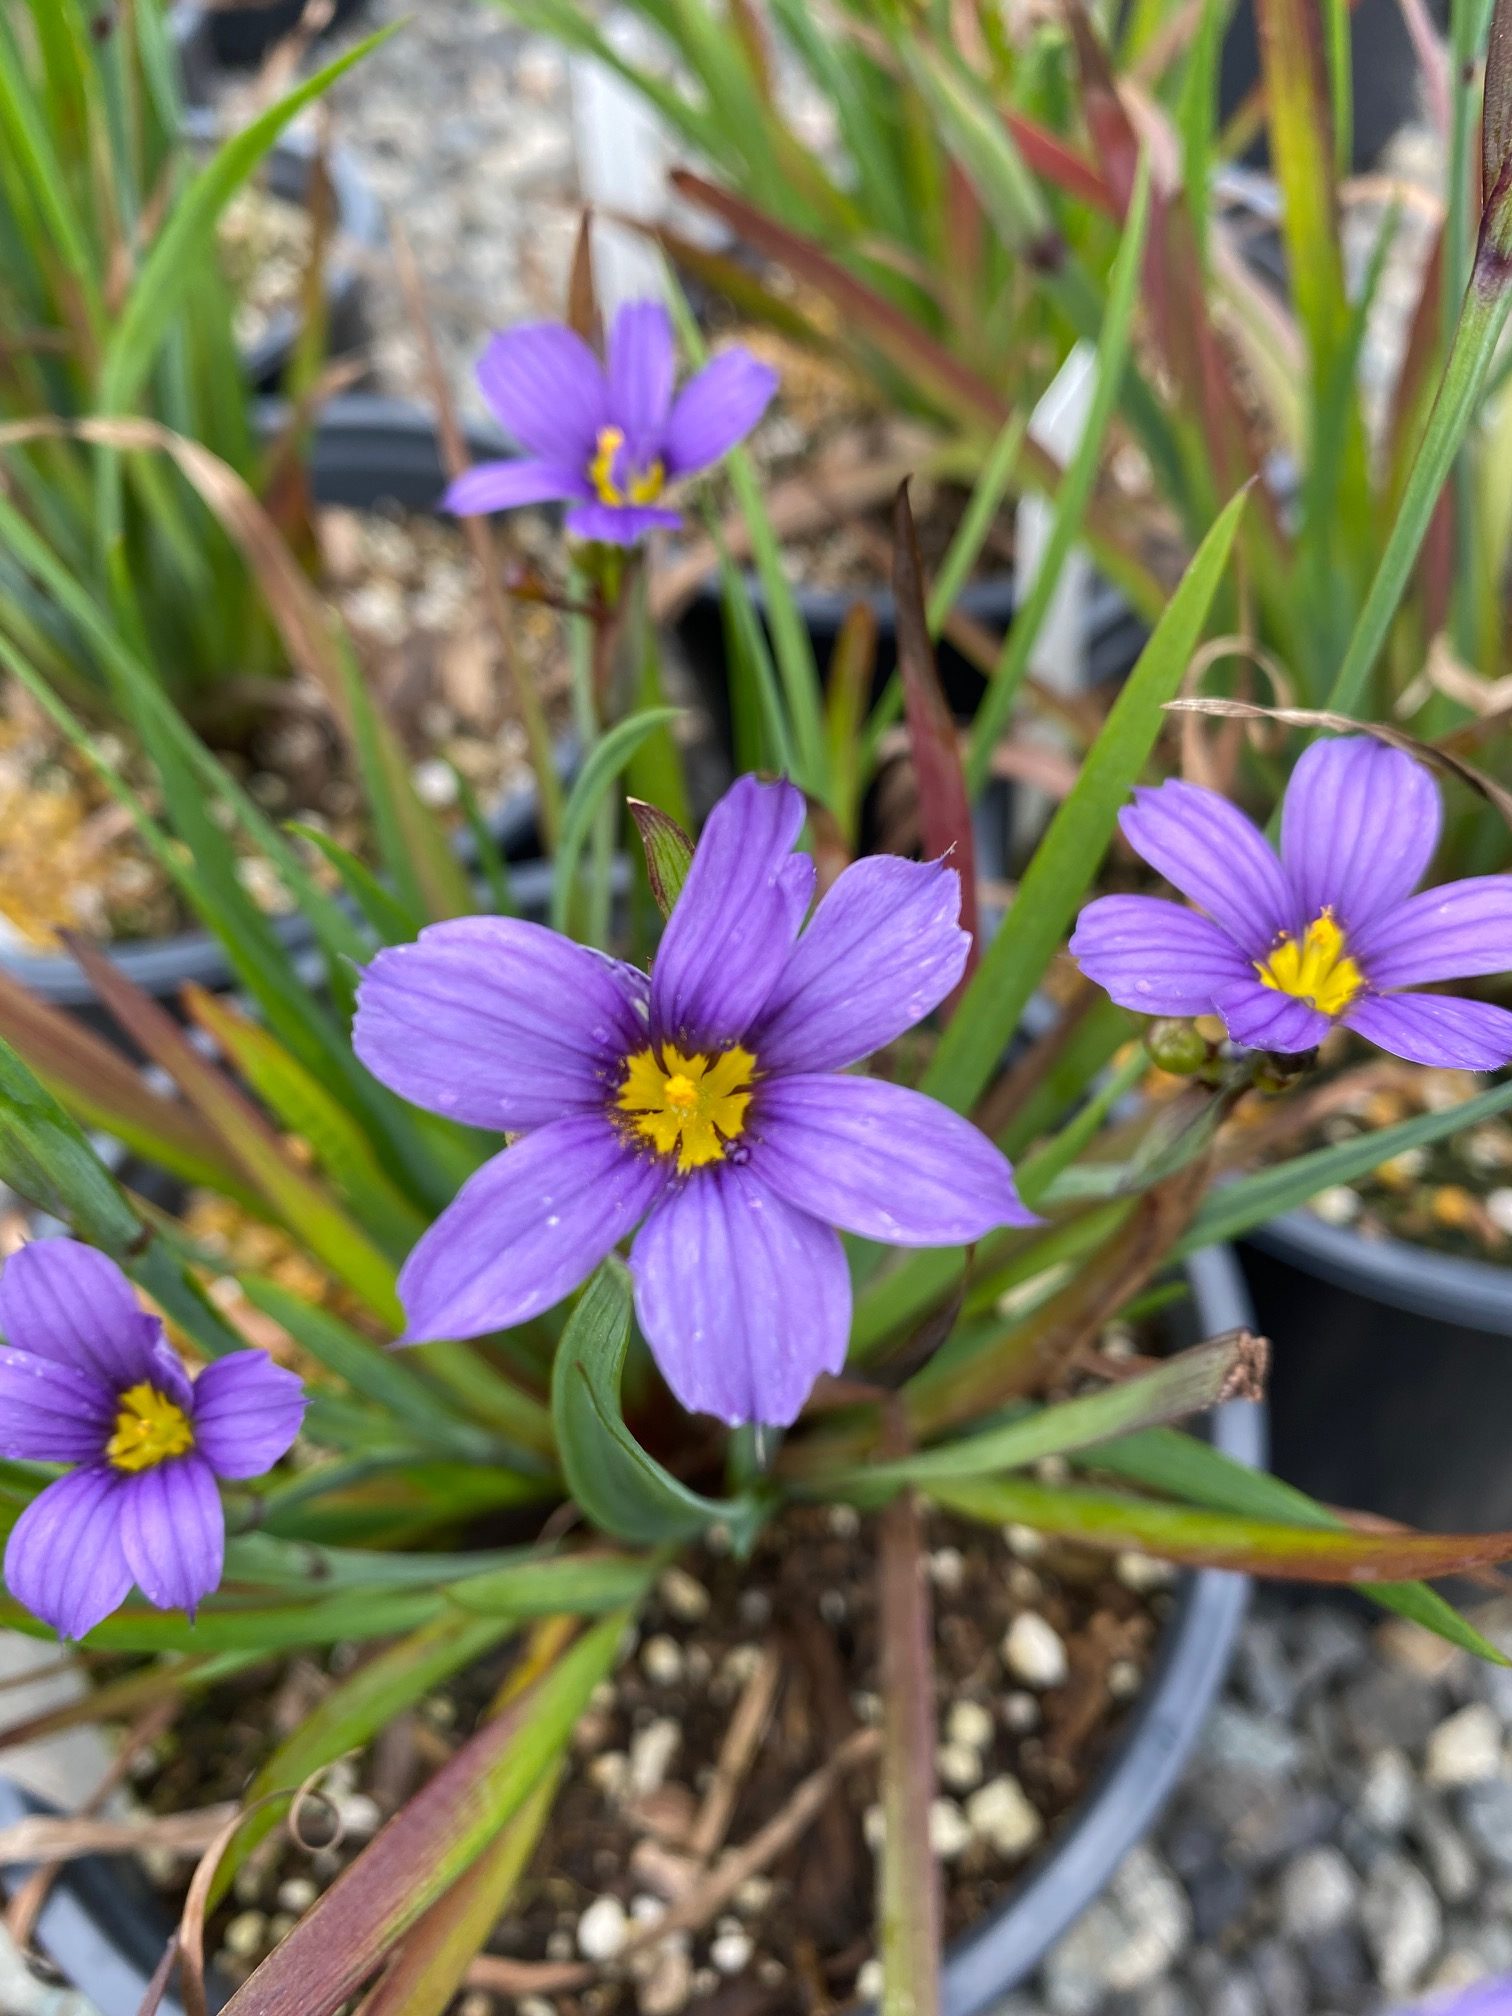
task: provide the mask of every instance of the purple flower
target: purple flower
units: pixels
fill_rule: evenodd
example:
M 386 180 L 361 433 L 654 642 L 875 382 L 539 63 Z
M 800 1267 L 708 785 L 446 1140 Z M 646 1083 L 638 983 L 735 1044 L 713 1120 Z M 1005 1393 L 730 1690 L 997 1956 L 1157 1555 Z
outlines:
M 1280 859 L 1254 825 L 1217 793 L 1176 780 L 1138 792 L 1119 822 L 1131 846 L 1199 909 L 1141 896 L 1101 897 L 1081 912 L 1070 948 L 1085 973 L 1122 1005 L 1161 1017 L 1219 1013 L 1236 1043 L 1284 1054 L 1311 1050 L 1340 1022 L 1386 1051 L 1422 1064 L 1486 1071 L 1512 1062 L 1512 1012 L 1469 998 L 1404 991 L 1439 981 L 1512 970 L 1512 875 L 1474 877 L 1413 894 L 1436 849 L 1442 818 L 1438 788 L 1428 771 L 1398 750 L 1365 736 L 1315 743 L 1301 756 L 1285 794 Z
M 18 1519 L 7 1544 L 3 1571 L 10 1595 L 68 1639 L 80 1639 L 121 1604 L 134 1582 L 154 1607 L 192 1610 L 221 1580 L 225 1534 L 217 1481 L 262 1475 L 287 1451 L 299 1429 L 305 1404 L 301 1381 L 258 1349 L 236 1352 L 210 1363 L 192 1383 L 157 1320 L 139 1307 L 127 1278 L 108 1257 L 69 1238 L 30 1243 L 11 1257 L 0 1274 L 0 1321 L 10 1348 L 0 1348 L 0 1457 L 77 1466 L 45 1488 Z
M 791 1423 L 820 1373 L 844 1365 L 852 1292 L 838 1227 L 886 1244 L 968 1244 L 998 1225 L 1035 1223 L 1018 1198 L 1009 1163 L 974 1125 L 915 1091 L 842 1073 L 926 1016 L 960 980 L 967 952 L 954 870 L 881 856 L 848 867 L 801 930 L 815 886 L 814 862 L 792 852 L 805 812 L 797 789 L 741 778 L 711 814 L 649 978 L 528 922 L 478 917 L 428 927 L 417 943 L 380 952 L 361 981 L 353 1042 L 370 1071 L 407 1099 L 458 1120 L 524 1137 L 477 1172 L 410 1255 L 399 1280 L 411 1342 L 473 1336 L 521 1323 L 563 1299 L 644 1219 L 631 1258 L 640 1326 L 682 1405 L 731 1422 Z
M 1415 2007 L 1413 2012 L 1402 2012 L 1402 2016 L 1512 2016 L 1512 1979 L 1503 1977 L 1480 1982 L 1457 1996 L 1437 1999 Z
M 649 300 L 625 305 L 616 316 L 608 342 L 607 369 L 577 333 L 554 322 L 523 325 L 494 337 L 477 371 L 480 386 L 501 427 L 529 453 L 522 459 L 481 463 L 454 481 L 445 494 L 444 507 L 465 516 L 549 501 L 572 500 L 565 527 L 578 538 L 629 546 L 657 527 L 679 527 L 683 518 L 661 502 L 667 485 L 715 464 L 756 426 L 777 388 L 777 373 L 737 346 L 719 355 L 673 396 L 676 356 L 667 309 Z

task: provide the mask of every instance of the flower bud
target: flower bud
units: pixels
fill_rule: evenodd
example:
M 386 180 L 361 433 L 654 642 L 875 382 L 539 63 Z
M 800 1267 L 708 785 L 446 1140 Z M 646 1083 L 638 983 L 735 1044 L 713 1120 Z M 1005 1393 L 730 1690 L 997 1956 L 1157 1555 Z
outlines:
M 1151 1058 L 1158 1068 L 1172 1075 L 1191 1076 L 1203 1070 L 1213 1060 L 1213 1047 L 1189 1019 L 1163 1018 L 1152 1023 L 1145 1041 Z

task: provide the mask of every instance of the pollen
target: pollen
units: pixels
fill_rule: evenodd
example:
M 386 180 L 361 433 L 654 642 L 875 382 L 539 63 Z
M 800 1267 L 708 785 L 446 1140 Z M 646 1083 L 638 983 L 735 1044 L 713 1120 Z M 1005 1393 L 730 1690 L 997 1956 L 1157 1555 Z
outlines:
M 1329 1016 L 1339 1016 L 1365 987 L 1365 978 L 1358 964 L 1347 952 L 1344 932 L 1327 907 L 1308 926 L 1300 940 L 1284 933 L 1264 962 L 1256 962 L 1261 981 L 1270 988 L 1305 1001 Z
M 194 1445 L 193 1427 L 183 1409 L 145 1381 L 120 1394 L 115 1430 L 106 1448 L 106 1457 L 115 1468 L 128 1472 L 139 1472 L 191 1451 Z
M 665 486 L 665 468 L 660 458 L 654 459 L 642 469 L 622 472 L 620 466 L 625 437 L 623 429 L 607 424 L 597 432 L 594 455 L 588 469 L 588 477 L 600 502 L 615 507 L 653 504 L 659 499 Z
M 684 1055 L 669 1045 L 659 1049 L 648 1048 L 630 1057 L 616 1103 L 629 1131 L 667 1158 L 675 1156 L 680 1174 L 724 1159 L 728 1146 L 742 1135 L 757 1069 L 754 1055 L 738 1046 L 712 1056 Z

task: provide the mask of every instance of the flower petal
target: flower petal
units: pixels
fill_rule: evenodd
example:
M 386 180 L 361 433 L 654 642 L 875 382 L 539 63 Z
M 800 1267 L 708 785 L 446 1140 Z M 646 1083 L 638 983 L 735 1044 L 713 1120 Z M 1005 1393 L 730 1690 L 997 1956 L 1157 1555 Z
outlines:
M 295 1373 L 276 1364 L 265 1351 L 255 1349 L 230 1353 L 203 1368 L 193 1387 L 192 1416 L 195 1445 L 213 1471 L 223 1479 L 238 1480 L 262 1476 L 288 1451 L 299 1431 L 307 1404 L 303 1383 Z
M 225 1524 L 218 1488 L 208 1461 L 195 1452 L 128 1476 L 120 1500 L 120 1538 L 127 1563 L 142 1594 L 157 1609 L 183 1609 L 192 1615 L 201 1600 L 219 1586 L 224 1566 Z
M 673 405 L 663 436 L 663 456 L 669 476 L 693 474 L 715 463 L 749 434 L 761 419 L 778 388 L 779 374 L 738 346 L 723 352 L 686 383 Z
M 1418 1064 L 1478 1071 L 1498 1069 L 1512 1063 L 1512 1012 L 1484 1002 L 1453 996 L 1408 994 L 1365 995 L 1350 1006 L 1341 1018 L 1351 1029 L 1388 1052 Z
M 1215 791 L 1172 779 L 1158 787 L 1136 789 L 1135 803 L 1120 814 L 1120 828 L 1136 852 L 1187 898 L 1209 914 L 1250 957 L 1263 957 L 1279 932 L 1297 928 L 1294 899 L 1275 853 L 1253 823 Z
M 387 948 L 377 954 L 360 979 L 352 1044 L 364 1064 L 384 1085 L 416 1104 L 475 1126 L 501 1131 L 531 1128 L 606 1103 L 608 1078 L 647 1040 L 644 976 L 535 923 L 499 917 L 469 917 L 429 926 L 413 944 Z
M 66 1463 L 100 1461 L 113 1430 L 117 1410 L 114 1395 L 93 1376 L 61 1362 L 14 1349 L 0 1349 L 0 1457 L 12 1460 Z
M 634 546 L 657 529 L 679 529 L 685 520 L 679 511 L 663 507 L 627 505 L 623 506 L 594 502 L 577 505 L 566 514 L 565 527 L 570 536 L 584 541 L 626 546 Z
M 942 861 L 919 863 L 879 854 L 848 866 L 828 891 L 780 975 L 750 1041 L 763 1071 L 837 1071 L 883 1047 L 927 1016 L 961 979 L 970 938 L 959 926 L 960 888 L 958 872 Z
M 1040 1223 L 1019 1199 L 1009 1161 L 973 1123 L 922 1094 L 884 1082 L 844 1076 L 793 1075 L 762 1083 L 749 1115 L 750 1168 L 791 1204 L 847 1231 L 894 1246 L 943 1246 L 974 1242 L 994 1227 Z
M 1351 947 L 1374 989 L 1386 992 L 1433 982 L 1512 970 L 1512 876 L 1500 875 L 1464 879 L 1420 892 L 1381 915 L 1353 939 Z
M 670 318 L 663 302 L 649 300 L 625 303 L 616 314 L 608 339 L 609 410 L 612 422 L 623 431 L 632 460 L 637 466 L 658 453 L 671 402 L 676 366 L 676 350 Z
M 1424 876 L 1437 845 L 1443 816 L 1439 792 L 1431 773 L 1407 755 L 1368 736 L 1338 738 L 1312 744 L 1298 760 L 1285 793 L 1282 828 L 1282 856 L 1304 925 L 1331 906 L 1346 933 L 1354 933 L 1401 902 Z
M 124 1478 L 100 1465 L 77 1470 L 47 1486 L 21 1515 L 8 1538 L 3 1573 L 11 1597 L 67 1639 L 80 1640 L 123 1602 L 134 1580 L 121 1543 L 120 1520 Z
M 685 885 L 664 933 L 652 970 L 652 1024 L 658 1038 L 692 1051 L 728 1048 L 752 1027 L 778 981 L 802 921 L 804 888 L 812 889 L 812 869 L 791 870 L 792 850 L 805 816 L 803 796 L 789 783 L 765 784 L 750 776 L 739 778 L 711 812 L 697 846 Z
M 714 1415 L 732 1426 L 752 1422 L 786 1426 L 796 1418 L 821 1372 L 839 1373 L 846 1359 L 851 1315 L 851 1285 L 843 1248 L 836 1232 L 777 1196 L 747 1168 L 724 1164 L 696 1171 L 692 1178 L 669 1192 L 641 1229 L 631 1257 L 640 1325 L 668 1385 L 686 1410 Z
M 521 1323 L 556 1304 L 585 1278 L 654 1204 L 668 1178 L 671 1163 L 631 1149 L 604 1113 L 578 1115 L 540 1128 L 482 1166 L 416 1246 L 400 1274 L 398 1288 L 408 1321 L 407 1343 L 476 1336 Z
M 599 430 L 609 422 L 608 389 L 602 368 L 589 346 L 573 330 L 556 323 L 523 324 L 492 338 L 477 368 L 478 385 L 499 423 L 512 438 L 535 457 L 558 468 L 587 471 L 595 451 Z
M 1196 912 L 1162 899 L 1137 896 L 1112 896 L 1095 899 L 1080 913 L 1069 949 L 1085 974 L 1122 1006 L 1150 1015 L 1186 1016 L 1210 1013 L 1219 990 L 1255 976 L 1253 964 L 1220 926 Z
M 442 509 L 458 515 L 477 515 L 546 502 L 588 496 L 590 489 L 584 476 L 532 458 L 481 462 L 451 481 L 442 499 Z
M 1331 1018 L 1304 1000 L 1266 986 L 1257 977 L 1236 983 L 1219 993 L 1214 1004 L 1233 1040 L 1247 1047 L 1285 1053 L 1299 1053 L 1318 1046 L 1334 1025 Z
M 154 1348 L 161 1338 L 161 1324 L 139 1307 L 133 1288 L 120 1268 L 104 1254 L 73 1239 L 61 1237 L 34 1241 L 13 1254 L 0 1271 L 0 1327 L 13 1347 L 93 1375 L 114 1395 L 151 1374 Z

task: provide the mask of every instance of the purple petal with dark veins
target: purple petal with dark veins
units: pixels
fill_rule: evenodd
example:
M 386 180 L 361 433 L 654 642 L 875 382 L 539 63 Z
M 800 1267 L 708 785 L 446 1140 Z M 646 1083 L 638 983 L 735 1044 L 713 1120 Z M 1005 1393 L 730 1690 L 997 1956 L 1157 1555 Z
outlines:
M 756 1021 L 791 956 L 813 870 L 791 868 L 791 854 L 804 818 L 803 795 L 788 783 L 765 784 L 748 775 L 737 780 L 712 811 L 698 843 L 685 884 L 665 931 L 652 971 L 652 1025 L 658 1037 L 695 1051 L 721 1050 L 740 1040 Z
M 0 1349 L 0 1456 L 10 1460 L 61 1463 L 95 1462 L 102 1458 L 114 1428 L 118 1407 L 115 1395 L 94 1376 L 64 1363 L 12 1349 Z
M 225 1522 L 217 1485 L 209 1464 L 199 1453 L 190 1453 L 127 1476 L 120 1497 L 120 1542 L 133 1578 L 150 1604 L 159 1609 L 183 1609 L 192 1615 L 202 1600 L 219 1586 L 224 1566 Z
M 859 1077 L 803 1074 L 761 1081 L 748 1116 L 749 1167 L 790 1203 L 818 1218 L 869 1239 L 898 1246 L 944 1246 L 971 1243 L 998 1226 L 1040 1223 L 1019 1198 L 1009 1161 L 973 1123 L 917 1091 Z
M 19 1518 L 7 1541 L 4 1564 L 5 1583 L 12 1598 L 68 1640 L 79 1640 L 122 1604 L 134 1580 L 123 1550 L 120 1527 L 123 1476 L 101 1465 L 78 1469 L 47 1486 Z
M 1512 1011 L 1459 996 L 1405 994 L 1364 995 L 1345 1010 L 1342 1019 L 1355 1032 L 1392 1054 L 1422 1065 L 1479 1071 L 1498 1069 L 1512 1063 Z
M 1155 1016 L 1185 1016 L 1211 1013 L 1218 991 L 1254 976 L 1253 964 L 1219 925 L 1198 913 L 1162 899 L 1138 896 L 1109 896 L 1094 900 L 1080 913 L 1069 948 L 1084 973 L 1124 1007 Z
M 732 1426 L 752 1422 L 786 1426 L 796 1418 L 821 1372 L 839 1373 L 847 1353 L 852 1303 L 849 1273 L 840 1239 L 829 1226 L 784 1202 L 747 1168 L 727 1163 L 700 1169 L 667 1193 L 638 1235 L 631 1255 L 639 1323 L 667 1383 L 687 1411 L 714 1415 Z
M 1137 789 L 1134 803 L 1120 814 L 1120 828 L 1136 852 L 1187 898 L 1209 914 L 1250 958 L 1263 958 L 1280 931 L 1299 928 L 1293 897 L 1276 855 L 1256 826 L 1217 792 L 1172 779 L 1158 787 Z
M 778 373 L 743 349 L 735 348 L 723 352 L 687 382 L 675 401 L 663 435 L 663 456 L 669 476 L 689 475 L 712 465 L 742 441 L 759 422 L 779 387 Z
M 590 488 L 585 475 L 533 459 L 481 462 L 451 481 L 442 499 L 442 509 L 458 515 L 477 515 L 542 503 L 590 496 Z
M 533 1128 L 575 1112 L 601 1109 L 626 1057 L 648 1043 L 645 976 L 540 925 L 510 918 L 470 917 L 428 926 L 414 943 L 380 950 L 360 979 L 352 1042 L 359 1058 L 381 1082 L 413 1103 L 466 1123 L 500 1132 Z
M 1297 761 L 1285 794 L 1282 827 L 1282 856 L 1304 925 L 1330 907 L 1349 936 L 1401 903 L 1426 873 L 1439 839 L 1442 813 L 1438 788 L 1429 771 L 1402 752 L 1369 737 L 1342 737 L 1312 744 Z
M 921 1021 L 950 993 L 964 972 L 970 940 L 959 925 L 960 889 L 958 873 L 944 862 L 918 863 L 890 856 L 870 856 L 847 867 L 826 894 L 784 968 L 749 1040 L 764 1073 L 840 1070 L 879 1049 Z
M 519 1324 L 553 1306 L 584 1280 L 655 1202 L 668 1179 L 669 1162 L 632 1149 L 605 1113 L 561 1119 L 530 1134 L 482 1166 L 414 1248 L 399 1276 L 398 1290 L 409 1323 L 404 1343 L 471 1337 Z
M 1247 1047 L 1296 1054 L 1318 1046 L 1334 1025 L 1330 1017 L 1299 998 L 1266 986 L 1257 978 L 1237 983 L 1217 995 L 1215 1006 L 1233 1040 Z
M 37 1239 L 11 1256 L 0 1271 L 0 1327 L 13 1347 L 90 1373 L 115 1395 L 150 1375 L 154 1349 L 161 1338 L 161 1323 L 141 1309 L 131 1285 L 119 1267 L 104 1254 L 71 1238 Z
M 203 1368 L 193 1386 L 192 1417 L 195 1446 L 219 1477 L 233 1481 L 263 1476 L 291 1447 L 303 1420 L 306 1402 L 303 1383 L 295 1373 L 276 1364 L 263 1350 L 234 1351 Z
M 566 515 L 565 529 L 573 537 L 584 541 L 633 547 L 657 529 L 678 529 L 685 523 L 682 514 L 671 508 L 590 502 L 573 506 Z
M 632 462 L 638 469 L 659 453 L 671 402 L 676 365 L 676 351 L 669 313 L 661 301 L 628 302 L 617 311 L 608 339 L 609 412 L 613 423 L 623 431 Z
M 1349 947 L 1375 990 L 1384 992 L 1441 981 L 1512 971 L 1512 876 L 1498 875 L 1464 879 L 1420 892 L 1382 914 L 1352 938 Z
M 585 476 L 596 452 L 599 431 L 610 422 L 607 381 L 597 358 L 580 336 L 562 324 L 539 323 L 521 325 L 492 338 L 477 368 L 477 380 L 484 397 L 505 432 L 533 457 L 562 470 L 580 470 Z

